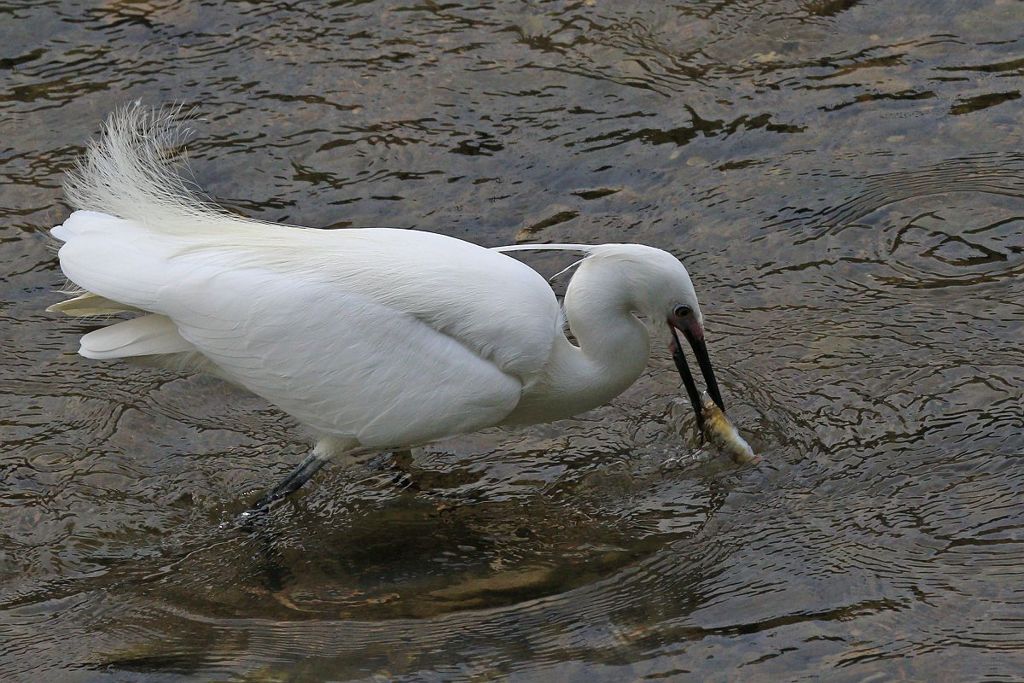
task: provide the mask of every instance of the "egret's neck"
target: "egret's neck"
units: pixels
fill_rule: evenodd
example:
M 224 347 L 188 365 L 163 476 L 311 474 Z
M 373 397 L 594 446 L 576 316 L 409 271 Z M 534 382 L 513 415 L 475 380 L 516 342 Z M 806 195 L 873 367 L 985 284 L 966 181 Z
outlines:
M 627 388 L 638 378 L 646 366 L 650 351 L 649 335 L 646 327 L 633 313 L 625 283 L 597 264 L 585 260 L 569 285 L 564 302 L 569 327 L 578 344 L 574 345 L 562 336 L 557 339 L 543 381 L 526 393 L 511 421 L 524 422 L 543 421 L 575 415 L 608 402 Z

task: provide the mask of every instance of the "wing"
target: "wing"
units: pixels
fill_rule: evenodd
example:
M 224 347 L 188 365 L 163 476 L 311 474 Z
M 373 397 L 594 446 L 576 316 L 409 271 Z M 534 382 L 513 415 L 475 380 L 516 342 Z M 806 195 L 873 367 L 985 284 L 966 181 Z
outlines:
M 182 282 L 214 277 L 221 272 L 244 268 L 276 274 L 287 281 L 329 285 L 341 292 L 357 293 L 388 308 L 412 316 L 445 335 L 453 337 L 484 358 L 493 360 L 501 369 L 525 380 L 543 368 L 560 325 L 560 309 L 551 289 L 536 271 L 510 257 L 458 239 L 427 232 L 386 229 L 318 230 L 225 220 L 221 226 L 208 219 L 201 232 L 169 234 L 97 212 L 78 211 L 51 233 L 65 242 L 59 253 L 62 270 L 77 285 L 108 300 L 166 316 L 175 301 L 186 308 L 197 293 L 177 294 Z M 255 295 L 247 290 L 239 296 Z
M 291 280 L 263 270 L 241 269 L 220 272 L 211 281 L 197 280 L 198 287 L 179 290 L 192 304 L 169 313 L 180 335 L 214 363 L 227 377 L 274 403 L 320 433 L 351 437 L 368 446 L 413 444 L 493 425 L 513 410 L 521 397 L 522 383 L 456 339 L 411 316 L 361 295 L 325 284 Z
M 172 322 L 165 340 L 145 336 L 164 324 L 112 332 L 135 321 L 109 327 L 112 344 L 102 338 L 104 357 L 152 352 L 197 350 L 217 366 L 225 376 L 269 400 L 320 432 L 355 437 L 367 445 L 415 443 L 496 423 L 515 408 L 524 386 L 543 370 L 560 327 L 559 306 L 542 276 L 515 260 L 476 245 L 430 233 L 381 229 L 326 231 L 254 224 L 243 229 L 169 235 L 101 214 L 77 212 L 53 233 L 66 242 L 59 253 L 63 270 L 76 284 L 106 299 L 164 316 Z

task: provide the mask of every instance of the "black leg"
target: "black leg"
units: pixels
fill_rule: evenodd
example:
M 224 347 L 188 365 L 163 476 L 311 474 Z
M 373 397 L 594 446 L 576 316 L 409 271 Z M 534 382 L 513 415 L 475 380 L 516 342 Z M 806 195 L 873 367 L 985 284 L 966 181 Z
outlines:
M 280 483 L 261 497 L 257 502 L 250 507 L 250 513 L 242 513 L 245 518 L 251 513 L 263 511 L 273 503 L 286 497 L 300 488 L 335 455 L 347 465 L 364 462 L 376 452 L 373 448 L 354 448 L 348 444 L 325 438 L 321 440 L 309 455 Z
M 287 477 L 276 486 L 261 497 L 250 509 L 255 510 L 262 510 L 272 503 L 285 497 L 297 490 L 325 465 L 328 459 L 324 457 L 318 452 L 314 451 L 307 456 Z

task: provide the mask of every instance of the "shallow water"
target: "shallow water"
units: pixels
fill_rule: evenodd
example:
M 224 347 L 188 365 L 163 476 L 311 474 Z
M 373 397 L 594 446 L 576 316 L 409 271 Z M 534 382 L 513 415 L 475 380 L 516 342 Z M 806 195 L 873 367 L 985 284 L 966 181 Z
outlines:
M 568 680 L 1019 680 L 1024 662 L 1024 468 L 1024 285 L 1023 2 L 805 0 L 768 2 L 297 3 L 130 1 L 1 2 L 0 248 L 3 453 L 0 457 L 0 679 L 7 680 Z M 678 420 L 679 380 L 661 347 L 641 380 L 612 404 L 572 421 L 522 430 L 491 430 L 377 462 L 367 471 L 326 470 L 299 496 L 251 530 L 230 525 L 234 515 L 303 456 L 303 432 L 264 402 L 210 380 L 81 359 L 72 354 L 85 325 L 42 313 L 64 282 L 42 229 L 61 221 L 60 177 L 113 106 L 137 98 L 152 104 L 183 102 L 201 115 L 189 153 L 196 182 L 230 208 L 261 218 L 322 227 L 389 226 L 437 231 L 490 245 L 515 241 L 638 241 L 669 249 L 686 261 L 702 299 L 712 354 L 732 417 L 766 461 L 743 469 L 702 450 Z M 529 261 L 550 274 L 565 262 L 535 255 Z

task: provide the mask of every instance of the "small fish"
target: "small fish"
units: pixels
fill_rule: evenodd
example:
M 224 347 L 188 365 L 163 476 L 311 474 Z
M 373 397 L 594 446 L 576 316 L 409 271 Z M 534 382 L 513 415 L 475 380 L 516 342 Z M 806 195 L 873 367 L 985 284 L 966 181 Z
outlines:
M 705 434 L 714 445 L 731 456 L 734 462 L 742 464 L 753 464 L 761 461 L 760 456 L 756 455 L 748 443 L 744 440 L 724 413 L 711 399 L 706 392 L 702 396 L 702 410 Z

